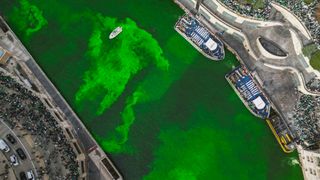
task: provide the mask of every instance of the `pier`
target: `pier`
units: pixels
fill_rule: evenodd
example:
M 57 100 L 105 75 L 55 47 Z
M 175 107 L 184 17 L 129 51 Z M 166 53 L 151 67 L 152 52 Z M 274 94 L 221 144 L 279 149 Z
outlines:
M 300 93 L 304 93 L 314 95 L 318 93 L 308 91 L 305 84 L 311 79 L 317 77 L 318 72 L 314 71 L 303 56 L 300 48 L 309 41 L 304 32 L 300 32 L 301 28 L 297 28 L 298 24 L 292 24 L 288 17 L 278 6 L 271 4 L 275 11 L 271 15 L 269 20 L 263 21 L 242 16 L 232 11 L 219 1 L 202 0 L 204 1 L 188 0 L 174 0 L 186 13 L 190 13 L 195 15 L 201 24 L 205 26 L 210 32 L 215 32 L 229 50 L 235 54 L 240 63 L 246 70 L 250 76 L 249 77 L 263 94 L 261 100 L 254 102 L 245 97 L 243 93 L 244 89 L 238 87 L 241 85 L 231 81 L 233 71 L 225 76 L 227 80 L 251 113 L 256 116 L 265 120 L 268 119 L 267 123 L 282 148 L 286 152 L 292 152 L 296 142 L 296 133 L 292 124 L 292 115 Z M 267 102 L 269 110 L 264 112 L 269 112 L 272 108 L 277 115 L 276 122 L 270 115 L 270 113 L 260 113 L 254 110 L 249 104 L 250 101 L 254 104 L 256 103 Z M 281 20 L 276 18 L 281 16 Z M 246 84 L 246 80 L 242 85 Z M 261 45 L 261 38 L 263 41 Z

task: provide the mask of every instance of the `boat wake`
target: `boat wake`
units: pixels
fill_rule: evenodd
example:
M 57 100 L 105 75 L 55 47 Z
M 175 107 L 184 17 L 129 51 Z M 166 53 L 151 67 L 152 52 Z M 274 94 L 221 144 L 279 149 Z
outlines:
M 287 163 L 289 166 L 295 166 L 300 164 L 297 158 L 293 157 L 289 157 L 291 158 L 288 158 Z

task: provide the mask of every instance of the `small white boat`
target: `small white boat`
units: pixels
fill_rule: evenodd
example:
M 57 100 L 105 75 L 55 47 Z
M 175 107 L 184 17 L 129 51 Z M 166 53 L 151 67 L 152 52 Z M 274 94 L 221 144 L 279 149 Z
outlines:
M 120 26 L 116 28 L 110 33 L 109 38 L 110 39 L 112 39 L 119 35 L 122 31 L 122 26 L 121 28 Z

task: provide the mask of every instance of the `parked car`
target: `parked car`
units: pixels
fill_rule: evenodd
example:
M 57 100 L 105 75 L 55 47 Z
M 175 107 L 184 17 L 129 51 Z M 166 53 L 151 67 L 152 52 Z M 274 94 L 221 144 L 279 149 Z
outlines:
M 26 155 L 24 151 L 20 148 L 16 149 L 16 151 L 19 157 L 23 160 L 27 159 L 26 158 Z
M 35 180 L 34 175 L 32 170 L 29 170 L 27 173 L 27 179 L 30 180 Z
M 21 180 L 27 180 L 27 176 L 26 176 L 25 172 L 21 172 L 19 173 L 20 179 Z
M 10 156 L 10 160 L 12 165 L 14 166 L 18 166 L 19 164 L 18 157 L 17 159 L 16 154 L 15 156 L 14 154 Z
M 5 152 L 9 152 L 10 150 L 10 149 L 6 142 L 2 139 L 0 139 L 0 150 L 4 151 Z
M 15 144 L 16 142 L 16 140 L 13 135 L 9 134 L 6 135 L 7 140 L 12 144 Z

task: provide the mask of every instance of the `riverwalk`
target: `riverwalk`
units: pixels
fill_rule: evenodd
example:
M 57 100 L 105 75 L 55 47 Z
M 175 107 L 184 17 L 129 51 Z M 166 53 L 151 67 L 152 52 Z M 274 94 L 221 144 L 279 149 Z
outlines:
M 19 59 L 19 63 L 21 67 L 27 75 L 32 84 L 36 86 L 42 96 L 44 96 L 49 102 L 50 106 L 54 107 L 57 112 L 61 112 L 62 116 L 59 116 L 60 118 L 65 119 L 68 124 L 72 127 L 72 131 L 79 143 L 81 149 L 84 154 L 84 158 L 86 159 L 86 163 L 82 167 L 82 169 L 88 168 L 86 173 L 88 179 L 104 179 L 108 180 L 114 179 L 123 180 L 122 176 L 102 149 L 95 140 L 79 118 L 65 100 L 49 79 L 41 69 L 33 58 L 23 45 L 21 42 L 2 17 L 0 19 L 1 23 L 5 25 L 8 30 L 6 33 L 8 35 L 13 39 L 13 43 L 7 44 L 12 53 L 16 56 L 16 59 Z

